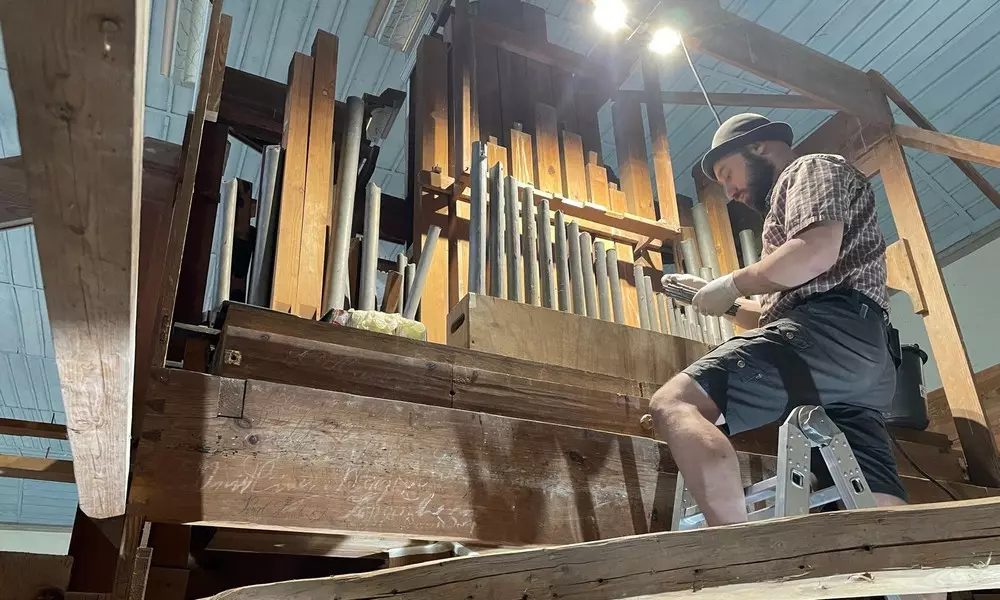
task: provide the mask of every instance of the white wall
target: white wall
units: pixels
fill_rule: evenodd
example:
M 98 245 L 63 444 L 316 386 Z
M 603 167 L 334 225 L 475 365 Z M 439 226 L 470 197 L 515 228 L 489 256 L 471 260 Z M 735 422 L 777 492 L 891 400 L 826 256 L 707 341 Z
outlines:
M 22 526 L 0 525 L 0 551 L 22 552 L 40 554 L 67 555 L 71 532 L 70 527 Z
M 1000 362 L 1000 321 L 996 317 L 1000 293 L 1000 237 L 944 268 L 943 273 L 973 369 L 977 372 Z M 925 380 L 928 391 L 941 387 L 940 378 L 924 325 L 920 316 L 914 314 L 909 297 L 903 293 L 896 293 L 891 300 L 891 316 L 894 326 L 899 329 L 902 343 L 916 343 L 931 356 L 925 368 Z

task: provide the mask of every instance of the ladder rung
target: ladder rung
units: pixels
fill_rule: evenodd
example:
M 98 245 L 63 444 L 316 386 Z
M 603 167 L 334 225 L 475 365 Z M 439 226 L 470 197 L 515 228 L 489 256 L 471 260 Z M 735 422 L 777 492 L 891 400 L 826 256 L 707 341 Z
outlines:
M 809 509 L 816 508 L 841 499 L 839 492 L 834 485 L 814 493 L 810 496 Z M 700 525 L 704 522 L 704 515 L 700 512 L 688 515 L 681 519 L 681 529 L 688 529 L 696 527 Z M 774 517 L 774 505 L 762 509 L 748 513 L 748 520 L 755 521 Z M 697 506 L 688 508 L 688 510 L 698 510 Z M 759 483 L 766 483 L 768 479 Z

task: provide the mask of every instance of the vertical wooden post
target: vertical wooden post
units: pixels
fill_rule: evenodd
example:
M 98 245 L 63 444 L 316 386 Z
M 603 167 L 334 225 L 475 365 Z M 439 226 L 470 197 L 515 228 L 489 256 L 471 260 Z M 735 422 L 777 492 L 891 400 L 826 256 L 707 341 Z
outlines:
M 447 93 L 448 85 L 447 71 L 440 67 L 448 62 L 448 48 L 442 40 L 427 36 L 420 42 L 417 59 L 410 81 L 409 147 L 411 154 L 409 161 L 410 191 L 414 205 L 413 222 L 414 226 L 411 262 L 416 263 L 429 227 L 436 224 L 442 228 L 442 236 L 446 238 L 450 235 L 447 226 L 447 202 L 442 195 L 424 191 L 421 179 L 423 173 L 432 173 L 447 178 L 452 167 L 450 163 L 449 109 Z M 449 282 L 449 259 L 446 243 L 439 243 L 429 270 L 421 302 L 420 319 L 428 329 L 428 340 L 445 344 L 447 337 L 446 319 L 449 308 L 448 290 Z
M 641 65 L 644 89 L 647 93 L 646 106 L 647 121 L 649 125 L 653 166 L 659 210 L 659 218 L 670 226 L 679 227 L 680 225 L 672 165 L 669 149 L 666 123 L 661 94 L 659 72 L 657 64 L 648 58 L 642 58 Z
M 927 310 L 924 320 L 943 386 L 967 460 L 970 479 L 975 484 L 994 487 L 1000 486 L 1000 469 L 995 441 L 990 424 L 978 396 L 969 359 L 923 216 L 902 147 L 894 136 L 890 136 L 877 146 L 876 151 L 886 193 L 899 236 L 908 240 L 913 257 L 917 275 L 924 293 Z
M 655 219 L 655 210 L 653 204 L 653 196 L 640 104 L 634 100 L 618 98 L 614 103 L 612 114 L 616 148 L 617 152 L 621 189 L 625 194 L 629 212 L 644 218 Z
M 451 43 L 450 62 L 439 63 L 436 68 L 441 69 L 444 64 L 450 64 L 451 78 L 451 108 L 453 116 L 452 125 L 452 158 L 454 162 L 454 177 L 457 181 L 463 179 L 463 174 L 468 173 L 471 163 L 471 142 L 479 139 L 478 114 L 478 105 L 475 87 L 475 52 L 471 29 L 468 0 L 456 0 L 455 13 L 451 20 Z
M 549 105 L 538 102 L 535 106 L 535 155 L 537 166 L 537 177 L 539 190 L 562 196 L 564 193 L 556 108 Z

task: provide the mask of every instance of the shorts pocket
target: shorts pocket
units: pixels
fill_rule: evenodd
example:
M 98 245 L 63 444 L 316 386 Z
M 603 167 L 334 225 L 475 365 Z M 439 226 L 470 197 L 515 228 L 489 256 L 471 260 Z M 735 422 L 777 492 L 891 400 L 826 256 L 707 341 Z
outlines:
M 783 343 L 798 349 L 803 350 L 807 349 L 813 345 L 814 341 L 804 326 L 797 322 L 786 319 L 782 319 L 764 327 L 776 331 Z

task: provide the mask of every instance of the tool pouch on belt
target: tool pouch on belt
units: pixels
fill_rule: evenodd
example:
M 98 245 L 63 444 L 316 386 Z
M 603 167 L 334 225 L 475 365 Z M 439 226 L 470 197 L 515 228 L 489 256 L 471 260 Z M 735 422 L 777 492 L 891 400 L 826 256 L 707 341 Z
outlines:
M 900 368 L 901 360 L 901 349 L 899 335 L 899 331 L 890 324 L 887 328 L 887 340 L 888 348 L 896 369 Z

